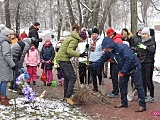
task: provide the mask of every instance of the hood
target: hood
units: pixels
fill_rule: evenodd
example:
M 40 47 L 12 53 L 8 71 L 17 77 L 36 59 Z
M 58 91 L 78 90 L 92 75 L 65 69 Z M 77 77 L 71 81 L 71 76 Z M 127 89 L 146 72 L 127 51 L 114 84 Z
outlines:
M 30 46 L 31 44 L 31 38 L 24 38 L 23 41 L 29 44 Z
M 4 35 L 0 33 L 0 45 L 3 41 L 7 41 L 10 45 L 12 43 L 11 40 Z
M 102 49 L 109 48 L 114 49 L 117 45 L 111 38 L 107 37 L 105 37 L 102 42 Z
M 78 40 L 79 42 L 80 38 L 79 35 L 76 31 L 72 31 L 71 33 L 71 37 L 72 37 Z

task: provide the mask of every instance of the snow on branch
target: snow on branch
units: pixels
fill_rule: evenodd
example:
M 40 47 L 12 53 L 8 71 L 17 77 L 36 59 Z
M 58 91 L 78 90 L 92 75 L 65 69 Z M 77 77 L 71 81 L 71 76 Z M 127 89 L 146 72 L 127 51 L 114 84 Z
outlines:
M 85 7 L 85 8 L 91 12 L 93 12 L 93 10 L 92 10 L 86 5 L 80 1 L 80 4 Z

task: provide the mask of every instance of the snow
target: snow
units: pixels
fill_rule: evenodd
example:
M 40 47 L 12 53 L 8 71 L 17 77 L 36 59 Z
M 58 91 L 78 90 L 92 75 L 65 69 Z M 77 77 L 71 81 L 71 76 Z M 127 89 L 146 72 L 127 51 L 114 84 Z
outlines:
M 52 100 L 52 101 L 45 99 L 45 100 L 43 99 L 39 102 L 34 104 L 26 102 L 25 98 L 17 98 L 16 101 L 17 115 L 16 113 L 17 119 L 18 120 L 54 120 L 60 120 L 64 119 L 73 120 L 89 120 L 89 118 L 88 118 L 83 114 L 76 108 L 73 108 L 66 103 L 63 102 L 59 100 Z M 13 99 L 9 102 L 13 104 L 14 105 L 10 107 L 6 107 L 2 105 L 0 105 L 0 113 L 1 119 L 8 120 L 13 120 L 15 117 L 15 104 Z

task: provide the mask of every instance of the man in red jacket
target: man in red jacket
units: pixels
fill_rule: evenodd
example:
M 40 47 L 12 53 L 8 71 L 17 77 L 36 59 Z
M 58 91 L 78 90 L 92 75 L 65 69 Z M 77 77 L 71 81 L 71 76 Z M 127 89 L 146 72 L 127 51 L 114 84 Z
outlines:
M 112 91 L 108 93 L 108 97 L 113 98 L 117 97 L 118 93 L 119 93 L 118 80 L 118 72 L 119 72 L 116 66 L 116 63 L 112 61 L 110 61 L 110 72 L 112 81 L 113 89 Z M 116 43 L 122 43 L 123 41 L 122 42 L 122 38 L 121 34 L 116 33 L 114 29 L 110 28 L 109 27 L 106 31 L 106 35 L 110 38 Z

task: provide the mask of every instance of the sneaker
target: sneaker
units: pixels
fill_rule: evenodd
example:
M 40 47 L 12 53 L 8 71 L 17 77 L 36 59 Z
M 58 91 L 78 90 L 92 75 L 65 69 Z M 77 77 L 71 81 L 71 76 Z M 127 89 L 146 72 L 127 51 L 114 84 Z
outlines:
M 14 90 L 9 88 L 8 91 L 11 92 Z
M 111 98 L 116 98 L 118 95 L 111 93 L 113 94 L 108 94 L 108 97 Z
M 111 75 L 109 78 L 110 79 L 112 79 Z
M 108 95 L 113 93 L 112 92 L 112 91 L 108 93 Z
M 30 85 L 30 82 L 27 82 L 28 85 Z
M 151 103 L 155 102 L 155 98 L 151 97 L 150 100 Z
M 70 105 L 74 105 L 75 104 L 71 98 L 66 98 L 66 102 Z
M 92 91 L 97 92 L 98 92 L 98 88 L 93 88 Z
M 17 89 L 15 89 L 11 91 L 14 93 L 17 93 Z
M 33 85 L 36 85 L 36 83 L 37 82 L 33 81 Z

